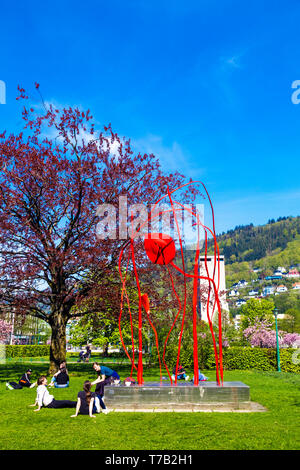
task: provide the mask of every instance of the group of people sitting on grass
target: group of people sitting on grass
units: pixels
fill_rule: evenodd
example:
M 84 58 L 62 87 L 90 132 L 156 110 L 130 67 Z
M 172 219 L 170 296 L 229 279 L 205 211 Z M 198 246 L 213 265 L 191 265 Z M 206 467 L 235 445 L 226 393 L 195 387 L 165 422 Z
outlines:
M 32 388 L 37 386 L 37 393 L 35 402 L 32 406 L 38 406 L 34 411 L 39 411 L 42 407 L 58 409 L 59 408 L 76 408 L 75 414 L 70 417 L 75 417 L 79 414 L 88 415 L 95 418 L 94 413 L 102 412 L 107 415 L 108 411 L 103 400 L 104 394 L 104 387 L 113 383 L 117 385 L 120 383 L 120 377 L 118 373 L 106 366 L 102 366 L 96 362 L 93 363 L 93 369 L 97 372 L 98 378 L 92 382 L 86 380 L 83 385 L 83 389 L 77 394 L 77 401 L 65 400 L 57 400 L 49 392 L 49 387 L 66 388 L 69 386 L 69 377 L 65 362 L 62 362 L 57 373 L 52 378 L 49 384 L 46 376 L 43 375 L 38 378 L 37 382 L 31 383 L 30 378 L 32 370 L 28 368 L 19 381 L 19 383 L 13 382 L 7 382 L 6 385 L 8 389 L 21 389 L 24 387 Z M 90 390 L 93 385 L 96 385 L 95 393 Z
M 7 382 L 6 385 L 10 390 L 17 389 L 22 389 L 23 387 L 32 388 L 37 386 L 37 393 L 35 403 L 29 406 L 38 406 L 34 411 L 39 411 L 42 407 L 58 409 L 59 408 L 76 408 L 75 414 L 70 417 L 76 417 L 80 414 L 87 415 L 94 418 L 96 413 L 102 412 L 107 415 L 108 411 L 103 400 L 104 394 L 104 386 L 113 384 L 117 385 L 120 384 L 120 377 L 118 373 L 106 366 L 102 366 L 96 362 L 93 363 L 93 369 L 97 372 L 98 378 L 93 382 L 86 380 L 83 385 L 83 389 L 77 394 L 77 401 L 65 400 L 57 400 L 49 392 L 49 387 L 61 388 L 65 388 L 69 387 L 69 374 L 66 366 L 66 362 L 62 362 L 59 366 L 59 370 L 54 374 L 49 384 L 46 375 L 41 375 L 36 382 L 32 383 L 30 379 L 33 370 L 29 369 L 23 374 L 18 383 L 14 382 Z M 189 377 L 186 374 L 184 367 L 180 365 L 177 372 L 177 379 L 188 381 Z M 199 380 L 204 381 L 208 379 L 201 373 L 199 368 Z M 172 380 L 175 380 L 176 366 L 173 370 Z M 131 380 L 131 385 L 136 383 L 130 378 L 126 378 L 125 381 Z M 91 388 L 96 384 L 95 392 L 91 392 Z

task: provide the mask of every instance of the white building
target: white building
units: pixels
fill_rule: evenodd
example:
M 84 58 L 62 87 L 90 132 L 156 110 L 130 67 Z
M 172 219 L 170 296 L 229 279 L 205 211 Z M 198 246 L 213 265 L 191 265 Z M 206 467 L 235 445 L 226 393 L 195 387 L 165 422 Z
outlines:
M 254 296 L 258 296 L 259 294 L 260 293 L 256 290 L 251 290 L 248 295 L 252 297 Z
M 229 312 L 228 304 L 226 298 L 226 290 L 225 267 L 225 263 L 224 256 L 220 255 L 219 260 L 220 269 L 219 278 L 218 277 L 218 263 L 216 263 L 215 270 L 215 274 L 214 281 L 217 288 L 219 282 L 219 297 L 221 309 L 227 312 Z M 208 256 L 207 259 L 208 277 L 207 274 L 205 264 L 205 257 L 200 257 L 200 276 L 213 278 L 214 268 L 214 256 Z M 207 298 L 207 294 L 210 284 L 210 299 L 213 303 L 215 298 L 214 293 L 214 289 L 212 283 L 204 279 L 199 279 L 200 287 L 200 294 L 202 298 Z M 207 303 L 202 300 L 201 303 L 201 320 L 208 322 L 207 313 Z M 212 320 L 215 320 L 218 315 L 218 309 L 216 305 Z M 212 313 L 213 305 L 209 305 L 209 314 L 212 318 Z
M 241 321 L 242 315 L 236 315 L 234 318 L 234 325 L 236 329 L 238 329 L 240 325 Z
M 235 297 L 239 295 L 239 291 L 234 289 L 230 291 L 228 295 L 230 297 Z
M 266 297 L 265 296 L 271 295 L 275 292 L 275 288 L 272 286 L 267 286 L 263 288 L 262 295 L 262 296 Z
M 300 277 L 300 274 L 297 269 L 290 269 L 288 273 L 285 274 L 285 277 L 290 278 L 296 278 Z
M 280 293 L 286 292 L 288 290 L 286 286 L 284 285 L 279 285 L 276 289 L 277 292 Z

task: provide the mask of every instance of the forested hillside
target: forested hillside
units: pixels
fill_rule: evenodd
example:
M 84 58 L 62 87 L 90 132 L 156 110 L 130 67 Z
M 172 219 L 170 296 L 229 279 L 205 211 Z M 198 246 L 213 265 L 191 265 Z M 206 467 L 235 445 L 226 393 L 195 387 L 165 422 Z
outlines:
M 279 255 L 283 250 L 290 249 L 287 251 L 298 251 L 300 247 L 300 216 L 296 217 L 280 217 L 277 221 L 273 220 L 269 220 L 267 224 L 262 226 L 255 226 L 252 224 L 245 226 L 238 226 L 234 229 L 222 234 L 217 237 L 221 253 L 226 257 L 226 265 L 238 262 L 254 262 L 266 257 Z M 286 261 L 295 263 L 296 261 L 290 259 L 289 254 Z M 212 241 L 209 241 L 209 249 L 212 245 Z M 296 241 L 292 246 L 288 243 Z

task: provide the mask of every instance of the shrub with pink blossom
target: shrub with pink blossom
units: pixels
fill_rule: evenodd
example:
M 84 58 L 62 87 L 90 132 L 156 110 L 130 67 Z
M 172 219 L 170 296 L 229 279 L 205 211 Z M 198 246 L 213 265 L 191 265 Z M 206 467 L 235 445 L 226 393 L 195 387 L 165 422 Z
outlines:
M 297 333 L 285 333 L 283 337 L 283 340 L 284 346 L 289 347 L 297 348 L 300 347 L 300 335 Z
M 12 325 L 6 321 L 1 319 L 0 320 L 0 343 L 5 343 L 10 339 L 10 335 L 12 330 Z
M 265 320 L 260 322 L 257 318 L 253 326 L 247 328 L 243 331 L 243 335 L 247 340 L 253 347 L 268 348 L 276 348 L 276 332 L 271 323 Z M 300 335 L 296 333 L 289 333 L 279 330 L 278 335 L 279 347 L 295 347 L 295 348 L 300 346 Z

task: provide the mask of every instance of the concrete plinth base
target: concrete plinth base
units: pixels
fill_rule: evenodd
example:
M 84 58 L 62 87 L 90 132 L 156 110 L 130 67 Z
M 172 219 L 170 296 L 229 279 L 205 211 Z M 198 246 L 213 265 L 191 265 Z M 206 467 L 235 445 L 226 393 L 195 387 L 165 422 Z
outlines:
M 128 387 L 124 385 L 114 386 L 107 386 L 105 389 L 105 402 L 107 407 L 111 410 L 129 412 L 133 411 L 140 412 L 166 412 L 173 411 L 180 412 L 219 411 L 223 412 L 236 411 L 244 412 L 259 411 L 266 411 L 259 404 L 255 404 L 250 401 L 250 388 L 242 382 L 224 382 L 223 386 L 218 386 L 216 382 L 201 382 L 199 386 L 194 386 L 190 383 L 180 383 L 176 386 L 172 386 L 168 383 L 147 382 L 141 386 L 136 385 Z

